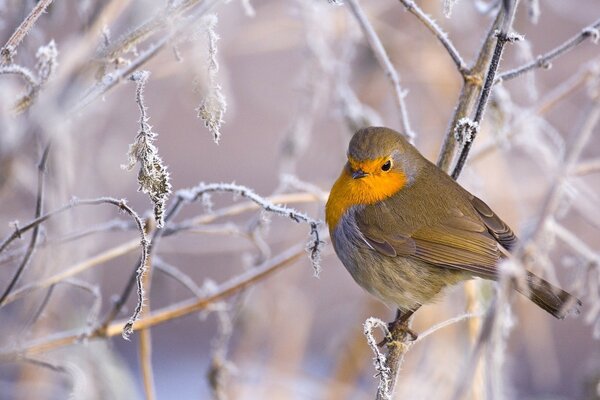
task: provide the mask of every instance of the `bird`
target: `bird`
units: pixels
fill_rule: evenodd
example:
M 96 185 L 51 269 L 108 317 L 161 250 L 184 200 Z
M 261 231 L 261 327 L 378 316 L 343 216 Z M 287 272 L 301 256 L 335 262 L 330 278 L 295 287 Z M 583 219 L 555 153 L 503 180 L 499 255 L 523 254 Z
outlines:
M 497 281 L 500 277 L 499 263 L 518 246 L 519 240 L 511 228 L 483 201 L 469 192 L 424 156 L 398 132 L 384 127 L 369 127 L 358 130 L 349 142 L 346 162 L 339 177 L 333 185 L 326 205 L 325 216 L 334 250 L 349 273 L 360 286 L 387 305 L 397 309 L 396 323 L 405 323 L 422 305 L 434 302 L 443 289 L 469 279 L 478 278 Z M 580 300 L 529 271 L 524 271 L 526 285 L 516 285 L 516 289 L 538 306 L 558 319 L 562 319 L 573 310 L 577 313 L 582 304 Z

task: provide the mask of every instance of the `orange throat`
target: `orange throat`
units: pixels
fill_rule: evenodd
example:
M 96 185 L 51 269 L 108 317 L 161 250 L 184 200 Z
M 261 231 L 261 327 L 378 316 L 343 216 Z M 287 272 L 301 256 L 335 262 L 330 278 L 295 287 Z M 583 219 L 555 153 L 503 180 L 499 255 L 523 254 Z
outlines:
M 386 173 L 374 173 L 359 179 L 355 179 L 351 176 L 350 169 L 346 164 L 340 176 L 332 187 L 326 206 L 326 221 L 331 232 L 333 231 L 346 211 L 353 206 L 374 204 L 392 196 L 404 187 L 406 183 L 406 176 L 399 171 L 393 170 Z

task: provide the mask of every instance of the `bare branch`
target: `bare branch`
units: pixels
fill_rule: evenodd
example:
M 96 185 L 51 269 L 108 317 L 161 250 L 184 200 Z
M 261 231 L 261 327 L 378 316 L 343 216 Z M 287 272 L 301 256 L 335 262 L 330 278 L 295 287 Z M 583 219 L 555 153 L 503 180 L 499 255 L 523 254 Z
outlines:
M 412 0 L 399 0 L 406 8 L 410 12 L 418 18 L 436 37 L 445 48 L 455 64 L 460 74 L 464 77 L 468 72 L 468 67 L 448 37 L 448 36 L 436 22 L 428 15 Z
M 409 118 L 406 103 L 405 104 L 406 91 L 401 88 L 399 76 L 397 72 L 385 50 L 381 41 L 358 3 L 358 0 L 347 0 L 350 9 L 360 26 L 375 57 L 387 76 L 394 90 L 396 104 L 398 108 L 400 121 L 402 128 L 402 133 L 408 138 L 410 142 L 414 142 L 415 135 L 410 126 Z
M 14 287 L 17 283 L 28 264 L 35 250 L 38 238 L 40 227 L 40 225 L 36 225 L 33 229 L 29 245 L 21 262 L 6 289 L 0 297 L 0 306 L 4 305 L 6 299 L 10 294 Z M 38 166 L 38 191 L 36 204 L 35 217 L 39 218 L 43 212 L 45 177 L 47 160 L 50 148 L 50 143 L 45 148 L 42 155 L 41 160 Z
M 473 121 L 470 125 L 475 128 L 470 131 L 469 140 L 464 142 L 457 162 L 452 173 L 452 178 L 456 180 L 459 176 L 466 162 L 469 152 L 477 134 L 488 102 L 502 55 L 505 44 L 514 42 L 522 39 L 522 37 L 508 32 L 511 28 L 514 17 L 514 12 L 517 6 L 511 6 L 513 7 L 506 11 L 501 30 L 496 35 L 497 39 L 496 44 L 492 58 L 490 62 L 483 88 L 481 92 Z
M 468 117 L 471 108 L 480 92 L 483 81 L 484 73 L 493 54 L 495 35 L 496 31 L 499 27 L 502 20 L 502 13 L 499 12 L 486 37 L 479 51 L 477 59 L 465 77 L 463 86 L 453 116 L 446 132 L 437 163 L 438 167 L 447 172 L 450 171 L 451 164 L 453 160 L 457 142 L 455 138 L 456 127 L 462 119 Z
M 312 238 L 307 247 L 314 270 L 315 276 L 318 276 L 320 269 L 320 256 L 322 245 L 325 243 L 321 240 L 318 228 L 321 222 L 313 219 L 304 214 L 290 208 L 273 204 L 269 202 L 264 198 L 259 196 L 250 189 L 246 187 L 234 184 L 219 183 L 207 184 L 202 183 L 197 186 L 190 189 L 178 191 L 176 195 L 178 199 L 190 202 L 197 201 L 203 194 L 213 192 L 229 192 L 249 199 L 258 205 L 267 212 L 271 212 L 291 219 L 296 222 L 307 222 L 310 226 L 310 234 Z
M 19 26 L 0 50 L 1 63 L 6 65 L 11 64 L 18 47 L 23 39 L 29 32 L 39 17 L 42 15 L 53 0 L 39 0 L 32 10 Z
M 152 327 L 204 309 L 210 305 L 234 294 L 260 281 L 300 259 L 304 251 L 304 246 L 294 246 L 267 261 L 259 266 L 229 280 L 220 285 L 214 293 L 199 299 L 195 298 L 177 303 L 171 305 L 155 311 L 148 316 L 142 318 L 135 322 L 133 328 L 137 330 Z M 29 356 L 78 343 L 83 333 L 78 330 L 56 334 L 7 352 L 0 352 L 0 361 L 17 359 L 23 356 Z M 102 326 L 85 337 L 89 339 L 105 338 L 122 334 L 124 321 L 115 321 L 106 326 Z
M 557 47 L 544 54 L 538 56 L 536 60 L 520 67 L 499 74 L 494 83 L 510 80 L 535 69 L 541 68 L 546 69 L 550 68 L 550 62 L 554 59 L 570 51 L 589 38 L 596 44 L 600 35 L 600 20 L 598 20 L 587 27 L 583 29 L 576 35 Z
M 123 79 L 128 77 L 135 71 L 141 67 L 174 39 L 178 37 L 192 24 L 221 0 L 204 0 L 188 17 L 185 21 L 179 24 L 173 29 L 167 32 L 145 50 L 129 64 L 115 71 L 105 74 L 100 81 L 88 89 L 77 101 L 71 108 L 70 114 L 75 114 L 79 112 L 113 87 Z M 188 0 L 183 3 L 195 3 L 199 0 Z

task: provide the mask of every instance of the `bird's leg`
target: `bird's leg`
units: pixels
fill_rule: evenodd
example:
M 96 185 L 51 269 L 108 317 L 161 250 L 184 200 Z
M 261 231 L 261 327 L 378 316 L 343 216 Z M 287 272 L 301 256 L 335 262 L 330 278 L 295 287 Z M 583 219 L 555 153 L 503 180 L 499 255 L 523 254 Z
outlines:
M 378 344 L 379 347 L 392 342 L 399 339 L 403 336 L 408 336 L 409 341 L 414 341 L 418 338 L 418 334 L 412 330 L 409 326 L 409 322 L 411 318 L 414 313 L 418 308 L 417 308 L 403 312 L 401 309 L 397 309 L 396 317 L 394 321 L 390 322 L 388 325 L 389 334 Z

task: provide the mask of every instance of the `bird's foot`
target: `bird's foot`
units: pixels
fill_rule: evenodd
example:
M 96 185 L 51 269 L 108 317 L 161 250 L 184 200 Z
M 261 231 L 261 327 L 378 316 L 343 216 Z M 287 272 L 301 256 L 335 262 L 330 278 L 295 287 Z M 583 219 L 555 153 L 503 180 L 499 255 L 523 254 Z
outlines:
M 389 345 L 395 342 L 406 342 L 404 341 L 413 342 L 418 338 L 418 334 L 409 327 L 407 321 L 405 320 L 396 319 L 396 320 L 388 324 L 388 333 L 384 339 L 378 343 L 379 348 L 385 345 Z

